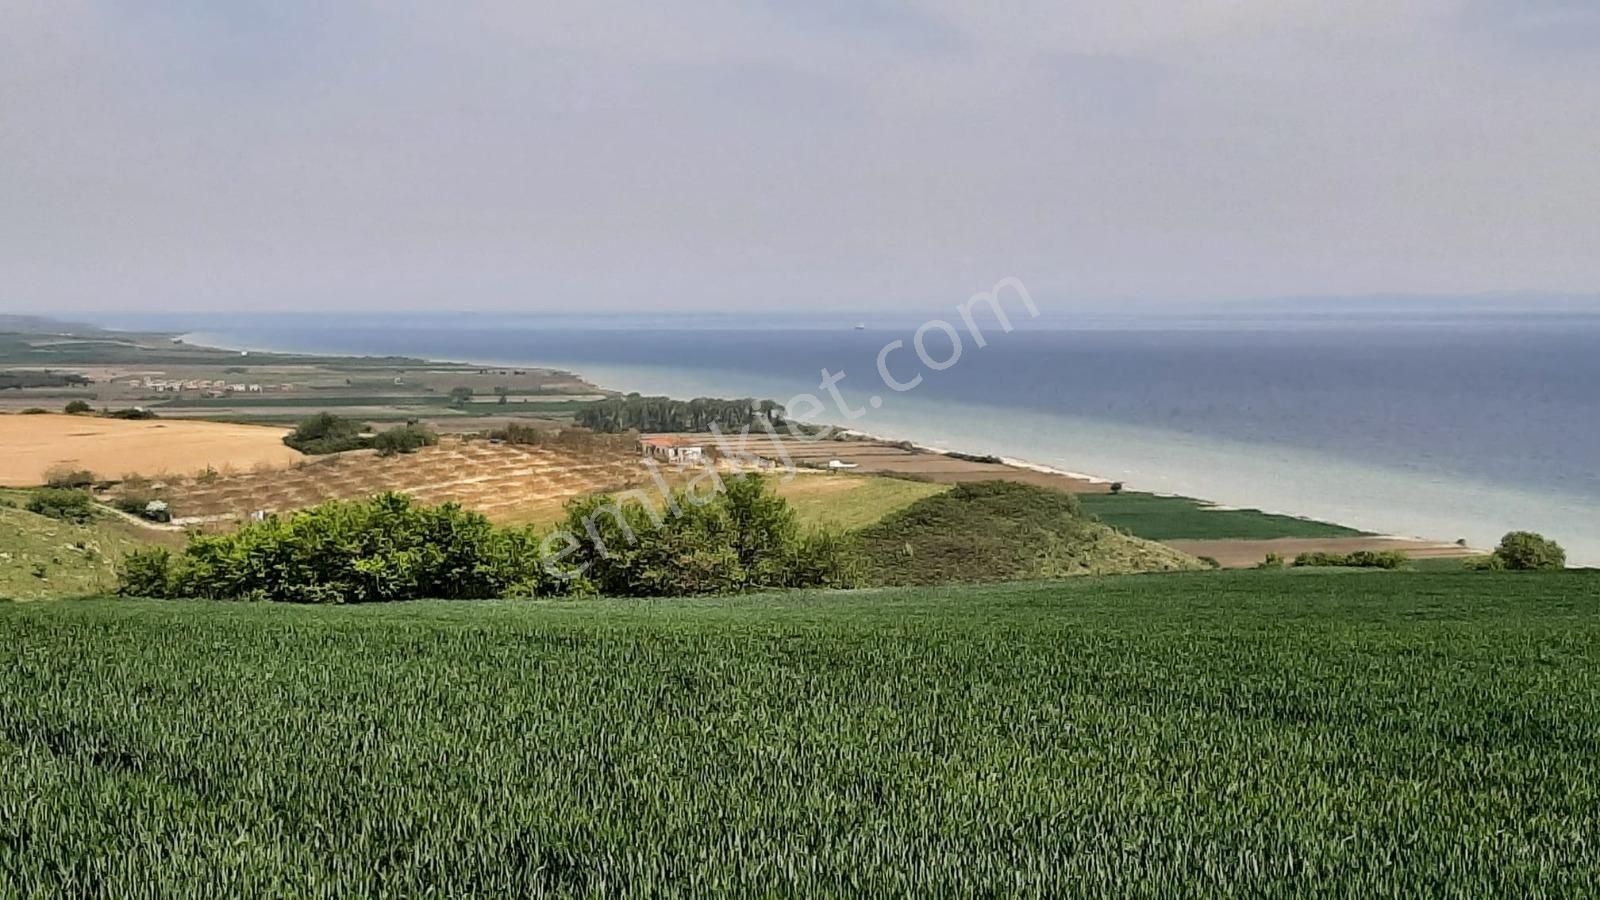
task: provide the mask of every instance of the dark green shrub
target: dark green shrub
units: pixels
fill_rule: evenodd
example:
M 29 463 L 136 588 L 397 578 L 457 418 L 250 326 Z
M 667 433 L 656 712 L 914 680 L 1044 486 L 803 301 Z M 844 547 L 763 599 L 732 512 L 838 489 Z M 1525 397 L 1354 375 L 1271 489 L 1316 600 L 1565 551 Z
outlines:
M 86 488 L 96 483 L 96 476 L 89 470 L 77 469 L 61 466 L 48 469 L 45 474 L 45 485 L 54 488 Z
M 533 426 L 517 423 L 510 423 L 503 428 L 490 432 L 490 438 L 512 444 L 523 445 L 541 445 L 547 442 L 553 435 L 550 431 Z
M 366 448 L 370 446 L 370 439 L 363 436 L 367 426 L 363 423 L 323 412 L 305 419 L 289 434 L 282 439 L 286 445 L 308 455 L 326 454 Z
M 81 399 L 77 399 L 69 402 L 65 405 L 64 410 L 65 414 L 76 415 L 94 412 L 91 404 Z
M 1505 569 L 1520 571 L 1563 569 L 1566 564 L 1566 553 L 1559 544 L 1537 533 L 1520 531 L 1509 533 L 1503 537 L 1493 554 Z
M 38 489 L 31 494 L 26 506 L 27 511 L 51 518 L 78 523 L 85 523 L 93 517 L 93 500 L 89 493 L 80 489 L 47 487 Z
M 158 418 L 158 414 L 151 410 L 138 407 L 105 412 L 104 416 L 108 418 L 126 420 L 148 420 Z
M 173 596 L 173 579 L 174 555 L 163 546 L 133 550 L 124 556 L 119 566 L 119 584 L 118 593 L 123 596 L 151 598 L 168 598 Z
M 437 433 L 423 425 L 406 425 L 399 427 L 391 428 L 379 433 L 372 441 L 372 446 L 383 456 L 390 456 L 403 453 L 410 453 L 422 448 L 436 445 L 439 440 Z
M 1330 567 L 1375 568 L 1392 570 L 1402 568 L 1408 563 L 1408 556 L 1398 551 L 1382 551 L 1360 550 L 1346 554 L 1318 551 L 1299 554 L 1294 560 L 1293 567 Z
M 708 595 L 764 588 L 854 586 L 860 582 L 859 567 L 845 539 L 825 532 L 802 533 L 786 501 L 770 492 L 764 479 L 751 476 L 727 480 L 724 490 L 706 497 L 675 492 L 667 509 L 658 510 L 645 498 L 595 496 L 570 503 L 562 532 L 579 540 L 570 557 L 600 593 L 642 596 Z

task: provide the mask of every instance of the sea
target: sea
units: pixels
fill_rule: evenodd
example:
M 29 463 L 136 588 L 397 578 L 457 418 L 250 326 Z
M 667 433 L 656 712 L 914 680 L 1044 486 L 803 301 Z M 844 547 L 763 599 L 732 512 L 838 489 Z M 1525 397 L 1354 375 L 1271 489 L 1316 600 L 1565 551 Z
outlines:
M 194 324 L 191 341 L 245 349 L 388 355 L 568 369 L 605 388 L 678 397 L 753 397 L 784 402 L 797 417 L 936 448 L 987 454 L 1125 483 L 1129 489 L 1198 496 L 1227 506 L 1252 507 L 1333 521 L 1371 531 L 1492 547 L 1505 531 L 1537 530 L 1563 543 L 1573 563 L 1600 566 L 1600 312 L 1391 313 L 1380 309 L 1335 315 L 1227 314 L 1178 317 L 1168 314 L 1032 318 L 1014 309 L 1007 329 L 982 311 L 969 324 L 951 309 L 925 317 L 907 314 L 854 321 L 849 312 L 775 319 L 765 315 L 648 316 L 467 314 L 395 316 L 275 316 L 212 318 Z

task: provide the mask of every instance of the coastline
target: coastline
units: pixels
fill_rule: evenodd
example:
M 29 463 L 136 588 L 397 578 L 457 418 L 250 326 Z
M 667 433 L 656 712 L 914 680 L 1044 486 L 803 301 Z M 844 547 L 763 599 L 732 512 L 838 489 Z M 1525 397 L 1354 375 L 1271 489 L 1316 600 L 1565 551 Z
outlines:
M 822 422 L 834 428 L 834 432 L 858 440 L 908 444 L 918 452 L 946 456 L 968 455 L 993 456 L 1001 465 L 1018 471 L 1056 476 L 1092 485 L 1126 484 L 1129 491 L 1193 500 L 1211 509 L 1222 510 L 1249 508 L 1266 514 L 1313 522 L 1357 528 L 1338 519 L 1266 504 L 1243 507 L 1225 505 L 1208 498 L 1204 491 L 1172 491 L 1144 483 L 1136 471 L 1118 478 L 1047 464 L 1016 453 L 971 451 L 929 442 L 926 438 L 904 437 L 878 431 L 870 431 Z M 580 368 L 568 364 L 528 359 L 477 359 L 447 360 L 428 357 L 428 362 L 442 366 L 539 368 L 562 373 L 593 386 L 598 393 L 619 394 L 628 392 L 623 386 L 609 384 L 604 377 L 592 378 Z M 268 352 L 287 355 L 309 355 L 303 350 L 284 347 L 252 344 L 205 332 L 188 332 L 178 336 L 190 345 L 230 351 Z M 1379 529 L 1368 532 L 1373 539 L 1414 542 L 1431 546 L 1444 546 L 1446 539 L 1406 534 Z M 697 393 L 693 396 L 759 396 L 760 391 Z M 377 358 L 374 354 L 353 349 L 329 351 L 354 357 Z M 662 395 L 682 400 L 693 399 L 689 395 L 664 389 Z

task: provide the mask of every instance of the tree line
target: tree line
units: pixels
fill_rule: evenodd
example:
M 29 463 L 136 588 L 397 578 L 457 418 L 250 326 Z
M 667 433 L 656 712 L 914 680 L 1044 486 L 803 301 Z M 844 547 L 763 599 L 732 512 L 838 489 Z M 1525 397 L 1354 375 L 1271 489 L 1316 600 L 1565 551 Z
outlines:
M 124 558 L 119 591 L 124 596 L 329 603 L 358 603 L 425 599 L 488 599 L 595 595 L 668 596 L 719 594 L 759 589 L 857 586 L 861 569 L 843 537 L 827 531 L 802 531 L 788 502 L 772 494 L 764 480 L 752 476 L 727 480 L 725 489 L 705 498 L 675 491 L 661 503 L 596 496 L 568 503 L 565 520 L 552 530 L 495 527 L 482 515 L 451 504 L 427 507 L 400 493 L 356 501 L 333 501 L 287 517 L 271 516 L 227 534 L 194 536 L 180 553 L 159 547 L 135 551 Z
M 631 430 L 643 432 L 704 432 L 712 430 L 735 431 L 769 422 L 776 426 L 784 421 L 783 405 L 770 400 L 700 398 L 684 401 L 662 396 L 645 396 L 638 393 L 631 393 L 625 396 L 614 397 L 588 404 L 575 415 L 576 424 L 598 432 L 618 433 Z

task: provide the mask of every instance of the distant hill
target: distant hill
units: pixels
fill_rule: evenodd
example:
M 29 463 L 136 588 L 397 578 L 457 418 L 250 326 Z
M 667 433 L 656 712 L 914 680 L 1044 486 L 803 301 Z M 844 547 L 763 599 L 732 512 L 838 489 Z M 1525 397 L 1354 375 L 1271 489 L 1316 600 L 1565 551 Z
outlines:
M 9 332 L 51 334 L 69 333 L 73 334 L 102 333 L 103 329 L 86 323 L 60 320 L 40 316 L 0 314 L 0 332 Z
M 1084 515 L 1073 496 L 1051 489 L 1012 482 L 999 481 L 961 484 L 948 491 L 919 501 L 856 533 L 873 582 L 886 585 L 927 585 L 958 582 L 975 583 L 1093 574 L 1111 574 L 1202 569 L 1204 565 L 1195 559 L 1161 544 L 1123 534 Z

